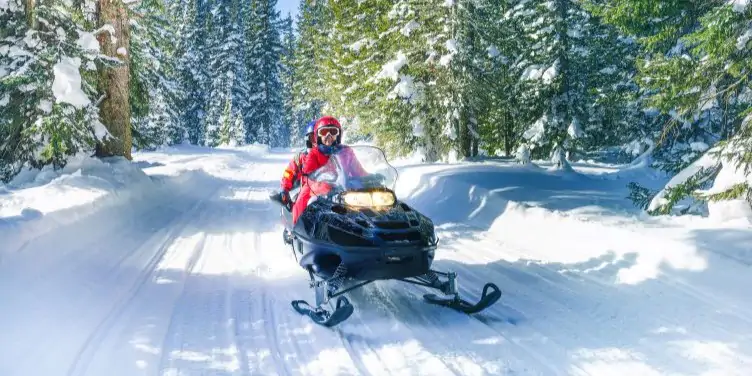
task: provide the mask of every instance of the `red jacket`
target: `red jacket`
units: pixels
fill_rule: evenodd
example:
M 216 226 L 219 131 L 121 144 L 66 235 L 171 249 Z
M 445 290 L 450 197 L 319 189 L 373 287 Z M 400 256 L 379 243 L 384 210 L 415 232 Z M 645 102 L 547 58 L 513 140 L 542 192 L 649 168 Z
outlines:
M 351 177 L 363 177 L 369 173 L 364 169 L 351 148 L 343 145 L 338 153 L 338 155 L 342 162 L 342 167 Z M 306 176 L 316 171 L 323 166 L 329 161 L 330 156 L 321 152 L 318 148 L 314 147 L 310 151 L 303 165 L 302 174 Z M 328 184 L 316 182 L 306 178 L 307 183 L 310 187 L 312 191 L 318 194 L 324 194 L 332 188 Z
M 307 158 L 308 151 L 302 151 L 293 157 L 284 171 L 283 176 L 281 182 L 281 188 L 285 191 L 289 191 L 293 189 L 296 181 L 302 183 L 302 168 Z

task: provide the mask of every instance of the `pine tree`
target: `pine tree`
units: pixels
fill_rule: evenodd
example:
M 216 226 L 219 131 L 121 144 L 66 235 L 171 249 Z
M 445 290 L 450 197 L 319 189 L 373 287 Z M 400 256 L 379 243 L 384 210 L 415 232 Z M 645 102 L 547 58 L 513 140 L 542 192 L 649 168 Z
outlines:
M 648 93 L 646 103 L 668 119 L 662 127 L 655 154 L 658 167 L 678 173 L 676 178 L 654 196 L 648 209 L 652 213 L 686 212 L 689 207 L 701 207 L 693 200 L 735 198 L 748 192 L 749 186 L 744 177 L 749 168 L 749 137 L 747 117 L 750 109 L 749 58 L 750 52 L 748 27 L 752 14 L 750 7 L 724 1 L 690 2 L 672 1 L 659 5 L 639 0 L 620 0 L 601 6 L 601 14 L 625 32 L 636 36 L 643 47 L 644 52 L 636 79 Z M 738 168 L 742 170 L 734 180 L 740 184 L 729 187 L 714 187 L 709 195 L 700 194 L 701 189 L 709 187 L 725 161 L 735 162 L 722 166 L 733 171 Z
M 295 100 L 294 89 L 294 85 L 297 78 L 294 65 L 294 56 L 296 49 L 296 39 L 293 28 L 293 20 L 289 14 L 283 21 L 281 31 L 283 37 L 282 42 L 281 67 L 280 74 L 282 85 L 283 109 L 283 126 L 285 130 L 289 135 L 289 142 L 291 145 L 300 146 L 304 145 L 303 131 L 304 122 L 299 122 L 295 115 L 294 104 Z
M 282 84 L 280 75 L 282 47 L 281 42 L 279 14 L 275 9 L 276 0 L 259 0 L 255 4 L 251 14 L 249 28 L 246 34 L 252 42 L 247 53 L 248 70 L 255 73 L 251 87 L 252 94 L 246 122 L 247 132 L 246 141 L 259 143 L 274 146 L 281 146 L 287 144 L 285 140 L 289 140 L 289 135 L 285 132 L 282 120 L 283 110 Z
M 208 91 L 208 100 L 205 104 L 205 124 L 206 130 L 204 144 L 208 146 L 219 146 L 222 142 L 219 136 L 227 128 L 230 121 L 230 109 L 232 105 L 232 95 L 231 89 L 235 80 L 234 67 L 232 63 L 232 57 L 237 49 L 229 43 L 230 25 L 232 19 L 228 0 L 219 0 L 212 3 L 207 28 L 207 39 L 206 44 L 209 48 L 208 65 L 205 70 L 211 81 Z
M 132 37 L 130 55 L 131 74 L 130 98 L 134 140 L 134 145 L 140 148 L 152 148 L 165 144 L 174 144 L 181 143 L 186 132 L 180 121 L 180 112 L 176 109 L 184 101 L 179 90 L 174 76 L 175 62 L 173 42 L 178 37 L 166 15 L 167 9 L 161 0 L 140 1 L 130 13 Z
M 527 57 L 525 52 L 532 43 L 530 36 L 524 33 L 524 25 L 512 17 L 515 5 L 505 1 L 500 7 L 495 1 L 489 0 L 480 2 L 475 13 L 475 28 L 485 49 L 475 58 L 481 61 L 481 75 L 477 82 L 485 96 L 479 115 L 479 131 L 486 154 L 511 156 L 518 147 L 524 132 L 539 116 L 541 99 L 535 82 L 520 79 L 526 67 Z
M 180 125 L 186 129 L 189 142 L 198 145 L 204 145 L 206 122 L 205 106 L 208 99 L 208 89 L 211 81 L 208 72 L 204 69 L 208 64 L 209 55 L 207 49 L 208 26 L 210 21 L 209 2 L 202 0 L 181 0 L 176 2 L 172 8 L 178 12 L 172 14 L 180 15 L 174 20 L 179 26 L 179 38 L 175 53 L 178 86 L 182 99 L 178 104 L 181 110 Z
M 95 62 L 112 65 L 119 63 L 99 54 L 99 45 L 93 34 L 85 30 L 72 19 L 72 7 L 56 3 L 42 2 L 26 13 L 20 0 L 8 0 L 6 9 L 0 9 L 0 85 L 0 179 L 8 183 L 23 167 L 41 168 L 48 165 L 61 169 L 66 163 L 68 156 L 81 152 L 91 152 L 108 134 L 100 122 L 97 114 L 98 94 L 95 88 Z M 96 33 L 105 33 L 107 29 L 101 29 Z
M 331 22 L 325 22 L 328 9 L 326 1 L 300 0 L 297 23 L 297 38 L 291 64 L 291 68 L 295 78 L 291 86 L 292 105 L 295 121 L 292 128 L 299 133 L 292 133 L 291 138 L 300 140 L 303 138 L 304 126 L 309 121 L 320 118 L 324 104 L 324 94 L 328 85 L 328 80 L 325 80 L 322 63 L 327 55 L 325 46 L 327 30 L 331 27 Z

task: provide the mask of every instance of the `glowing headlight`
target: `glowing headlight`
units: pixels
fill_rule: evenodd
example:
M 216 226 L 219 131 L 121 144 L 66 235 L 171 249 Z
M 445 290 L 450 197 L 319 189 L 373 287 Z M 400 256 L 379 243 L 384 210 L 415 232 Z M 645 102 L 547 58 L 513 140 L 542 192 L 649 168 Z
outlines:
M 346 205 L 360 207 L 379 207 L 390 206 L 394 204 L 395 200 L 393 193 L 389 192 L 350 192 L 343 195 L 343 200 Z
M 389 192 L 372 192 L 371 194 L 373 206 L 379 207 L 388 206 L 392 206 L 395 202 L 395 197 L 393 193 Z

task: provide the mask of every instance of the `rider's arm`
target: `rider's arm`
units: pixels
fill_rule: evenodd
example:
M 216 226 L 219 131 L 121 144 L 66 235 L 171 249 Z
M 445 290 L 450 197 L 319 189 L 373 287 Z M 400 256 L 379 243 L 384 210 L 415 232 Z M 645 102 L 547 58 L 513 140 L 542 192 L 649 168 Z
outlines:
M 298 177 L 299 172 L 298 167 L 293 158 L 285 169 L 281 181 L 281 188 L 285 191 L 289 191 L 293 188 L 294 182 Z

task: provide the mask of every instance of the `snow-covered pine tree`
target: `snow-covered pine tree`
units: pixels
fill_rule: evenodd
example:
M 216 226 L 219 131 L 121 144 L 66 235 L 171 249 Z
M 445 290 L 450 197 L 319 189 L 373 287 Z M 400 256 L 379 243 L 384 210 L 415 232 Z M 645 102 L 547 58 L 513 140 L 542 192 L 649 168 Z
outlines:
M 359 122 L 365 124 L 357 131 L 374 135 L 376 139 L 383 139 L 390 136 L 387 132 L 373 132 L 378 118 L 384 115 L 379 105 L 389 88 L 383 84 L 374 90 L 367 79 L 376 75 L 381 66 L 380 62 L 369 55 L 373 53 L 385 53 L 386 46 L 373 46 L 372 43 L 377 42 L 379 33 L 385 31 L 382 19 L 391 5 L 386 1 L 374 1 L 365 3 L 349 0 L 331 4 L 330 13 L 326 13 L 329 27 L 325 46 L 317 45 L 316 50 L 322 71 L 321 75 L 329 79 L 320 83 L 324 89 L 311 87 L 311 92 L 326 103 L 325 112 L 339 116 L 341 122 L 351 122 L 356 115 Z M 354 132 L 347 127 L 346 131 L 349 138 Z
M 209 3 L 203 0 L 176 0 L 171 6 L 174 23 L 178 29 L 179 39 L 178 37 L 175 54 L 178 86 L 182 99 L 179 106 L 181 110 L 180 119 L 181 127 L 185 128 L 190 143 L 198 145 L 203 143 L 205 139 L 205 126 L 206 116 L 204 110 L 208 97 L 208 89 L 211 82 L 206 69 L 209 55 L 207 49 L 208 25 L 210 20 Z
M 296 49 L 296 37 L 294 33 L 292 16 L 289 15 L 283 20 L 281 29 L 282 41 L 281 68 L 280 75 L 282 84 L 283 108 L 283 124 L 290 137 L 288 137 L 290 145 L 299 146 L 303 146 L 304 142 L 303 135 L 305 122 L 299 122 L 295 115 L 294 104 L 294 84 L 296 77 L 294 66 L 294 56 Z
M 570 35 L 575 45 L 572 50 L 579 67 L 580 93 L 582 103 L 576 126 L 571 127 L 568 131 L 579 131 L 577 137 L 573 139 L 574 151 L 587 152 L 599 151 L 605 148 L 623 148 L 627 145 L 633 145 L 633 152 L 639 153 L 648 148 L 650 143 L 646 138 L 646 117 L 639 106 L 641 97 L 638 86 L 632 79 L 636 73 L 635 63 L 639 54 L 639 47 L 633 39 L 620 36 L 616 28 L 606 23 L 594 13 L 589 3 L 579 1 L 574 3 L 579 5 L 583 27 L 570 31 Z
M 240 0 L 230 0 L 231 12 L 231 21 L 229 25 L 227 45 L 226 46 L 230 52 L 229 57 L 229 61 L 234 77 L 231 87 L 231 93 L 232 107 L 230 139 L 232 144 L 241 145 L 245 144 L 246 136 L 245 138 L 246 127 L 242 116 L 251 106 L 250 99 L 252 92 L 249 81 L 249 76 L 254 73 L 247 70 L 245 55 L 247 42 L 244 37 L 244 31 L 246 19 L 244 15 L 246 12 L 246 8 L 250 8 L 251 4 Z
M 478 145 L 480 141 L 480 135 L 478 131 L 478 120 L 485 105 L 490 99 L 486 90 L 481 83 L 484 77 L 484 68 L 481 61 L 487 53 L 483 40 L 484 33 L 478 23 L 479 17 L 485 9 L 482 3 L 474 0 L 455 0 L 450 8 L 451 37 L 446 44 L 451 54 L 445 61 L 448 67 L 447 76 L 448 92 L 453 94 L 447 104 L 446 115 L 447 119 L 453 123 L 454 131 L 457 135 L 457 141 L 455 148 L 461 158 L 472 157 L 478 155 Z M 496 27 L 488 24 L 486 26 Z
M 424 2 L 401 0 L 394 2 L 387 1 L 357 2 L 339 1 L 332 6 L 335 29 L 330 39 L 331 57 L 328 64 L 328 75 L 337 82 L 331 93 L 338 96 L 330 101 L 339 106 L 349 117 L 357 119 L 362 133 L 370 134 L 377 143 L 393 154 L 404 154 L 420 149 L 430 162 L 446 156 L 454 143 L 447 115 L 454 113 L 449 107 L 457 90 L 451 86 L 448 64 L 456 50 L 450 27 L 446 26 L 452 15 L 451 2 L 440 1 Z
M 669 118 L 664 127 L 655 153 L 656 165 L 677 174 L 653 199 L 647 208 L 649 212 L 659 214 L 703 211 L 702 200 L 726 200 L 749 201 L 749 143 L 748 120 L 751 98 L 749 78 L 750 66 L 750 46 L 752 9 L 746 2 L 722 1 L 692 2 L 670 1 L 659 5 L 643 0 L 619 0 L 602 6 L 603 15 L 626 33 L 636 36 L 644 48 L 644 56 L 639 66 L 638 82 L 650 95 L 647 103 Z M 748 202 L 742 206 L 752 215 Z M 711 190 L 701 190 L 710 186 L 714 184 Z
M 109 134 L 99 121 L 97 113 L 98 96 L 94 87 L 95 61 L 106 62 L 112 60 L 99 54 L 99 45 L 94 35 L 76 24 L 71 16 L 72 6 L 56 1 L 48 1 L 36 4 L 25 12 L 24 4 L 19 0 L 7 0 L 0 9 L 0 179 L 6 182 L 13 178 L 24 166 L 39 168 L 49 164 L 57 168 L 65 166 L 68 156 L 81 152 L 89 152 Z M 109 29 L 97 30 L 106 33 Z
M 325 1 L 300 0 L 297 22 L 297 39 L 292 64 L 295 79 L 292 84 L 292 102 L 296 126 L 295 130 L 299 132 L 298 137 L 302 139 L 304 130 L 303 126 L 309 121 L 319 118 L 324 104 L 323 96 L 327 82 L 321 63 L 326 56 L 326 45 L 328 30 L 332 27 L 332 23 L 327 21 L 326 15 L 330 12 Z M 290 137 L 295 138 L 294 134 Z
M 428 4 L 417 2 L 415 8 L 420 16 L 418 22 L 422 25 L 410 42 L 427 59 L 423 60 L 419 55 L 416 60 L 423 63 L 418 68 L 418 82 L 423 88 L 423 92 L 426 99 L 423 112 L 427 114 L 421 121 L 425 137 L 422 141 L 425 145 L 427 160 L 463 157 L 470 155 L 470 139 L 477 139 L 476 125 L 470 119 L 477 123 L 478 98 L 472 97 L 473 73 L 477 73 L 473 68 L 472 63 L 476 57 L 473 51 L 477 30 L 468 18 L 474 7 L 471 2 L 451 0 L 444 0 Z
M 520 144 L 524 132 L 540 115 L 540 91 L 536 90 L 538 86 L 534 81 L 520 79 L 526 66 L 527 57 L 525 53 L 532 42 L 531 37 L 524 33 L 523 25 L 512 17 L 515 4 L 504 2 L 500 4 L 493 0 L 482 0 L 477 3 L 474 18 L 475 31 L 480 35 L 480 46 L 476 58 L 481 66 L 481 73 L 476 82 L 484 96 L 483 105 L 478 116 L 479 130 L 483 150 L 486 154 L 512 156 Z M 526 147 L 526 160 L 529 160 L 529 152 Z
M 175 69 L 174 42 L 177 38 L 177 34 L 166 14 L 168 9 L 162 0 L 144 0 L 139 2 L 130 10 L 131 38 L 130 60 L 131 72 L 130 98 L 134 145 L 138 148 L 153 148 L 161 145 L 181 143 L 187 132 L 180 121 L 180 113 L 176 108 L 184 102 L 174 76 Z
M 253 84 L 250 88 L 252 93 L 250 104 L 251 109 L 248 113 L 246 124 L 247 130 L 247 141 L 276 146 L 286 145 L 289 138 L 282 121 L 283 109 L 282 84 L 280 75 L 282 49 L 280 30 L 281 24 L 278 11 L 276 11 L 276 0 L 258 0 L 255 4 L 250 19 L 250 39 L 251 43 L 247 57 L 249 71 L 255 75 Z
M 209 51 L 208 64 L 205 68 L 212 84 L 208 87 L 208 99 L 205 105 L 205 124 L 206 130 L 204 144 L 208 146 L 218 146 L 223 142 L 221 135 L 225 135 L 230 123 L 230 110 L 232 106 L 232 97 L 231 88 L 235 78 L 231 59 L 237 48 L 231 49 L 229 36 L 232 17 L 228 0 L 220 0 L 212 2 L 207 29 L 208 35 L 206 42 Z

